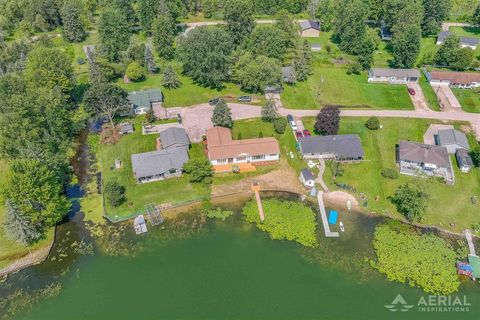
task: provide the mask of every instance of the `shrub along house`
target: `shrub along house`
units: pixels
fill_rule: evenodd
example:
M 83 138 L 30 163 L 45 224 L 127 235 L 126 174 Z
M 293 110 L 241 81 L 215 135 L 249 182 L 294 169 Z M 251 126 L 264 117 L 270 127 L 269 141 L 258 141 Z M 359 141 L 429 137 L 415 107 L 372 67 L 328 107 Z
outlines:
M 426 75 L 431 85 L 442 85 L 467 89 L 478 87 L 480 86 L 480 73 L 474 72 L 465 72 L 443 71 L 431 71 Z
M 401 174 L 416 176 L 435 176 L 443 178 L 447 184 L 454 184 L 454 175 L 449 155 L 447 149 L 444 147 L 408 141 L 400 141 L 397 150 L 397 161 L 399 168 Z
M 148 90 L 128 92 L 128 100 L 131 106 L 131 112 L 129 115 L 133 114 L 137 115 L 141 114 L 145 114 L 157 105 L 161 107 L 162 103 L 163 103 L 164 99 L 163 95 L 160 89 L 148 89 Z
M 471 37 L 458 37 L 460 46 L 461 48 L 465 48 L 467 47 L 473 50 L 475 50 L 480 42 L 480 39 Z M 438 34 L 436 44 L 438 45 L 442 45 L 449 36 L 453 35 L 453 34 L 447 31 L 443 31 Z
M 360 140 L 358 135 L 332 135 L 328 136 L 315 136 L 299 138 L 298 141 L 298 147 L 304 159 L 330 159 L 345 162 L 350 162 L 361 161 L 364 157 L 364 151 L 361 145 Z
M 370 68 L 368 75 L 368 82 L 373 82 L 395 84 L 400 84 L 417 83 L 421 76 L 420 72 L 416 69 L 402 69 L 380 68 Z
M 215 127 L 207 130 L 206 134 L 207 154 L 210 161 L 214 168 L 218 172 L 225 172 L 232 171 L 232 166 L 237 165 L 242 171 L 251 171 L 255 170 L 255 165 L 259 165 L 270 164 L 278 161 L 280 156 L 280 149 L 278 143 L 275 138 L 271 137 L 239 140 L 233 140 L 229 129 L 221 127 Z

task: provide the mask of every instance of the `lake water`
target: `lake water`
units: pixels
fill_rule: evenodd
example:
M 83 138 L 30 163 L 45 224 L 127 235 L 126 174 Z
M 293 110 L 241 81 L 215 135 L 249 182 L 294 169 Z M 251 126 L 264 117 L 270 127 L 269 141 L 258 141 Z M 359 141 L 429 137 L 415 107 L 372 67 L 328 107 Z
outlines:
M 71 251 L 71 243 L 83 239 L 87 242 L 91 240 L 79 222 L 69 222 L 59 227 L 59 234 L 64 240 L 57 243 L 53 254 L 46 262 L 18 273 L 8 279 L 0 290 L 2 298 L 22 287 L 27 292 L 51 283 L 60 283 L 62 288 L 57 296 L 41 300 L 26 311 L 18 312 L 14 319 L 44 320 L 61 319 L 143 319 L 336 319 L 471 319 L 480 317 L 480 287 L 470 282 L 463 283 L 458 296 L 467 296 L 470 312 L 420 312 L 415 308 L 406 312 L 391 312 L 385 308 L 399 293 L 410 304 L 416 304 L 421 296 L 428 296 L 419 289 L 388 281 L 364 262 L 365 257 L 372 257 L 371 234 L 380 219 L 352 213 L 344 213 L 339 217 L 344 221 L 346 230 L 340 239 L 326 239 L 320 235 L 318 248 L 306 249 L 292 242 L 271 240 L 268 235 L 247 224 L 237 215 L 224 222 L 214 221 L 203 222 L 196 214 L 187 215 L 176 222 L 159 228 L 151 227 L 147 235 L 132 236 L 131 225 L 126 226 L 127 256 L 109 256 L 96 247 L 94 255 L 83 255 Z

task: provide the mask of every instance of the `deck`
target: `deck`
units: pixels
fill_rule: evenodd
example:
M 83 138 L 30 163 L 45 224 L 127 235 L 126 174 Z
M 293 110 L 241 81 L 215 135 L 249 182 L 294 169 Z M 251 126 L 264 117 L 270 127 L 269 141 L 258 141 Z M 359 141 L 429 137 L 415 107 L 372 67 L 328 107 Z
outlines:
M 320 209 L 320 213 L 321 221 L 322 222 L 326 238 L 327 237 L 339 237 L 339 233 L 337 232 L 333 232 L 331 231 L 329 226 L 326 212 L 323 200 L 323 191 L 319 191 L 317 195 L 318 204 Z

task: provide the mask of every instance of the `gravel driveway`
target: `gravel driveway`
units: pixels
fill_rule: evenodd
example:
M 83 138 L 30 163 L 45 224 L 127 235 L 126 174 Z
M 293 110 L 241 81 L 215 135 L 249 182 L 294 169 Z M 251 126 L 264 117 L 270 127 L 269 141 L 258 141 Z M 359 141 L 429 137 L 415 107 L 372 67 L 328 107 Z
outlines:
M 450 87 L 443 85 L 438 85 L 436 86 L 432 86 L 440 102 L 441 107 L 443 112 L 463 112 L 463 110 L 458 100 L 450 88 Z

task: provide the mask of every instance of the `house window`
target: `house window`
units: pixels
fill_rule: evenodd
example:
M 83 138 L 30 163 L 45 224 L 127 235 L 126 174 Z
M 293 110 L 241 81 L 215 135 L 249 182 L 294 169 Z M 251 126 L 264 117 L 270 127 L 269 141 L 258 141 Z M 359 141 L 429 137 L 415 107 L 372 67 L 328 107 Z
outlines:
M 276 157 L 278 155 L 276 154 L 270 154 L 270 157 Z
M 215 161 L 219 164 L 223 164 L 227 162 L 227 159 L 218 159 Z
M 236 160 L 239 161 L 246 161 L 247 157 L 245 156 L 240 156 L 242 157 L 237 157 Z
M 263 160 L 265 159 L 265 155 L 259 155 L 255 156 L 252 156 L 252 160 Z

